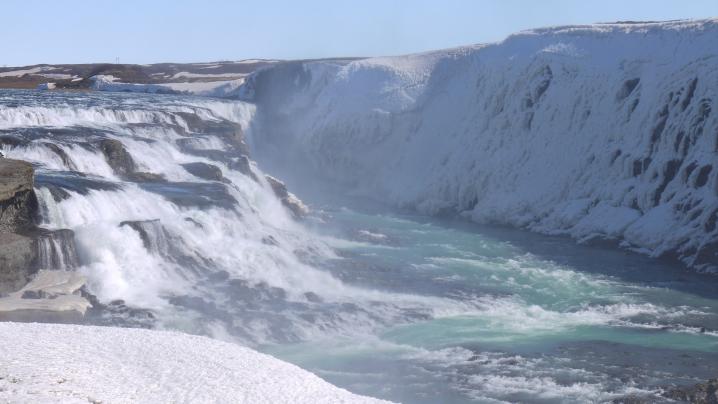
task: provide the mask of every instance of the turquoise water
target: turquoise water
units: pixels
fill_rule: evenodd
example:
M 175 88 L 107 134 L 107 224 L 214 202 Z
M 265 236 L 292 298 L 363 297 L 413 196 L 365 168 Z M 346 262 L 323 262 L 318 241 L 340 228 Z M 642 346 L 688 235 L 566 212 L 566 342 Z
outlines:
M 673 385 L 694 383 L 718 375 L 718 285 L 716 278 L 688 272 L 676 264 L 661 262 L 624 251 L 607 248 L 579 246 L 566 239 L 450 221 L 434 221 L 413 215 L 362 213 L 344 208 L 327 210 L 317 228 L 340 253 L 340 257 L 325 264 L 338 277 L 353 285 L 384 292 L 389 296 L 415 296 L 436 300 L 437 310 L 432 315 L 412 317 L 379 327 L 370 332 L 360 331 L 301 343 L 265 346 L 263 350 L 313 371 L 331 382 L 355 392 L 409 403 L 510 402 L 602 402 L 628 395 L 650 396 L 657 402 L 660 389 Z M 465 304 L 462 309 L 452 306 L 452 302 Z

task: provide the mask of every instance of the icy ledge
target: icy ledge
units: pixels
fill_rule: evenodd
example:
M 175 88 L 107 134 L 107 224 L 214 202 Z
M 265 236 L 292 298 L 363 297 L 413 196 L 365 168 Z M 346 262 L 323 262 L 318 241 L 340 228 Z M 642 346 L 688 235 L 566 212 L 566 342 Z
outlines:
M 42 403 L 49 402 L 76 403 L 100 402 L 109 403 L 182 403 L 187 402 L 224 403 L 386 403 L 384 401 L 356 395 L 327 383 L 318 377 L 295 366 L 243 347 L 202 337 L 170 332 L 103 327 L 49 324 L 0 323 L 0 359 L 0 401 L 18 403 Z

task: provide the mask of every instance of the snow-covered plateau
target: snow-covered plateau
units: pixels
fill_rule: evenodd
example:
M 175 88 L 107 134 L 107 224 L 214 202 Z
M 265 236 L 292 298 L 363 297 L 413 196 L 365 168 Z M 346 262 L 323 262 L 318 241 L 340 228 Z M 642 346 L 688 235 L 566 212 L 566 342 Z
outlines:
M 244 347 L 207 338 L 177 333 L 139 329 L 49 324 L 0 323 L 0 358 L 0 401 L 16 403 L 183 403 L 187 402 L 220 403 L 387 403 L 385 401 L 359 396 L 333 386 L 314 375 L 297 367 Z
M 279 64 L 249 76 L 241 94 L 258 105 L 251 142 L 258 160 L 289 181 L 302 168 L 303 179 L 318 177 L 349 186 L 354 194 L 431 214 L 459 214 L 474 221 L 510 225 L 552 235 L 568 235 L 580 241 L 609 240 L 645 254 L 674 257 L 699 270 L 715 271 L 718 256 L 718 119 L 715 111 L 718 98 L 718 19 L 653 23 L 619 23 L 537 29 L 518 33 L 501 42 L 405 56 L 373 58 L 354 61 L 316 61 Z

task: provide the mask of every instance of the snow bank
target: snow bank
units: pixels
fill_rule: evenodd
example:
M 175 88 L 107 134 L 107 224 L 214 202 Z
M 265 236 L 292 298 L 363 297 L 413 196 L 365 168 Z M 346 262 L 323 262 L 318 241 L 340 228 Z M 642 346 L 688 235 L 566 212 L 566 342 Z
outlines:
M 432 214 L 454 212 L 476 221 L 507 224 L 546 233 L 572 236 L 580 240 L 607 238 L 654 256 L 674 255 L 695 268 L 709 270 L 718 264 L 718 69 L 718 19 L 656 23 L 623 23 L 551 28 L 522 32 L 498 43 L 414 55 L 368 59 L 343 64 L 330 61 L 285 63 L 249 76 L 241 94 L 258 104 L 257 123 L 251 140 L 257 159 L 288 181 L 303 167 L 305 177 L 318 177 L 349 186 L 353 193 Z
M 295 366 L 243 347 L 206 338 L 171 332 L 71 325 L 0 323 L 0 395 L 0 400 L 16 403 L 79 403 L 96 402 L 119 403 L 187 403 L 191 402 L 216 403 L 378 403 L 385 401 L 358 396 L 331 385 L 314 375 Z

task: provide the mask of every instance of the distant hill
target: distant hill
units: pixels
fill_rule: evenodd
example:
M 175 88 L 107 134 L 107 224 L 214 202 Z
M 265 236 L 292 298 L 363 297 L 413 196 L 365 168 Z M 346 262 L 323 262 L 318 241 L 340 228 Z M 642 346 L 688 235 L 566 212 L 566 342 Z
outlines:
M 113 77 L 117 82 L 145 84 L 186 83 L 205 83 L 237 80 L 262 67 L 278 62 L 274 60 L 251 59 L 240 61 L 223 61 L 204 63 L 162 63 L 145 65 L 131 64 L 60 64 L 54 65 L 44 64 L 16 67 L 8 67 L 0 68 L 0 88 L 24 88 L 28 89 L 44 87 L 67 89 L 89 89 L 93 83 L 92 77 L 97 76 Z

